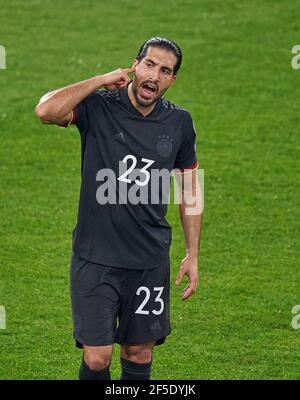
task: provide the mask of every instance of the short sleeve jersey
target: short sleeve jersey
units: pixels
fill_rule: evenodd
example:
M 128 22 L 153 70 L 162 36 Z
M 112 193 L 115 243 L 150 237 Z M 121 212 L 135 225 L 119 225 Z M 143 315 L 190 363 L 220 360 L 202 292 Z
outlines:
M 76 254 L 91 262 L 122 268 L 141 270 L 154 268 L 168 260 L 171 241 L 171 227 L 166 220 L 167 202 L 161 199 L 167 194 L 161 189 L 157 190 L 156 201 L 151 201 L 150 195 L 155 189 L 151 188 L 154 172 L 165 170 L 170 172 L 175 169 L 193 169 L 197 167 L 195 144 L 195 132 L 192 118 L 187 111 L 162 98 L 158 100 L 152 112 L 145 117 L 133 106 L 128 96 L 127 87 L 116 91 L 99 90 L 86 97 L 73 111 L 73 122 L 79 129 L 81 137 L 82 159 L 81 185 L 77 224 L 73 233 L 73 249 Z M 140 189 L 144 194 L 148 189 L 147 201 L 126 201 L 124 193 L 137 195 Z M 103 201 L 103 196 L 107 194 L 110 188 L 116 189 L 116 201 Z M 106 186 L 107 191 L 102 190 Z

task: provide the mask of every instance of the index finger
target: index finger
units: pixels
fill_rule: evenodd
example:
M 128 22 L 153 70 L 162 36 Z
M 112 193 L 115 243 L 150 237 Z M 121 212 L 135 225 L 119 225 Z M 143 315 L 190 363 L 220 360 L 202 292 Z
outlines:
M 135 67 L 130 67 L 132 68 L 125 68 L 124 71 L 126 74 L 129 74 L 134 72 L 135 71 Z
M 197 284 L 197 280 L 192 280 L 182 293 L 181 298 L 182 300 L 186 300 L 188 298 L 193 294 L 196 292 Z
M 186 292 L 181 296 L 181 300 L 187 300 L 191 295 L 195 293 L 195 290 L 190 287 L 186 290 Z

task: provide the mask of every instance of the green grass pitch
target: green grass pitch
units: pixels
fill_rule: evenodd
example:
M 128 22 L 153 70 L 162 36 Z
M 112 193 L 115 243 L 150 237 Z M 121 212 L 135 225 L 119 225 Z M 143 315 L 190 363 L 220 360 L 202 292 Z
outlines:
M 205 168 L 205 209 L 199 265 L 200 285 L 197 294 L 184 304 L 180 301 L 178 289 L 172 284 L 171 295 L 172 334 L 164 345 L 155 349 L 152 379 L 300 379 L 300 332 L 291 328 L 292 306 L 300 304 L 299 277 L 299 149 L 299 96 L 300 70 L 291 69 L 291 48 L 299 42 L 300 0 L 233 0 L 113 1 L 11 0 L 0 4 L 0 44 L 6 48 L 6 70 L 0 70 L 0 301 L 7 313 L 7 328 L 0 331 L 0 379 L 76 379 L 81 353 L 73 344 L 69 289 L 69 262 L 71 251 L 71 233 L 76 221 L 80 180 L 80 138 L 74 126 L 67 130 L 40 124 L 33 111 L 38 100 L 45 92 L 121 67 L 129 67 L 143 41 L 154 35 L 167 36 L 178 42 L 184 53 L 183 64 L 176 83 L 165 97 L 191 111 L 197 128 L 197 150 L 201 168 Z M 173 283 L 184 254 L 184 242 L 176 206 L 171 206 L 167 218 L 174 228 L 171 254 Z M 117 346 L 111 369 L 113 379 L 120 377 Z

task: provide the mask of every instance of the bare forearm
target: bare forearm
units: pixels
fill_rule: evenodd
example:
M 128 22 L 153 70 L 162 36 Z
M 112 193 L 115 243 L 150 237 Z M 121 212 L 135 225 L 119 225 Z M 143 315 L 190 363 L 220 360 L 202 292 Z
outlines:
M 187 255 L 194 257 L 198 257 L 199 253 L 200 246 L 201 228 L 202 214 L 192 215 L 188 215 L 187 210 L 190 206 L 183 202 L 179 206 L 180 218 L 184 233 L 186 247 Z
M 198 179 L 198 172 L 195 168 L 193 171 L 176 175 L 176 180 L 179 185 L 179 189 L 181 194 L 180 198 L 179 207 L 180 218 L 184 233 L 186 246 L 186 257 L 182 260 L 178 274 L 176 278 L 176 285 L 179 285 L 184 275 L 188 275 L 189 282 L 188 286 L 181 292 L 181 299 L 185 300 L 195 293 L 198 285 L 198 258 L 200 247 L 200 243 L 201 227 L 203 206 L 199 180 Z
M 42 97 L 37 107 L 36 108 L 36 112 L 40 119 L 50 122 L 54 122 L 58 120 L 66 115 L 82 100 L 97 89 L 103 86 L 103 76 L 97 76 L 92 78 L 91 78 L 51 92 Z

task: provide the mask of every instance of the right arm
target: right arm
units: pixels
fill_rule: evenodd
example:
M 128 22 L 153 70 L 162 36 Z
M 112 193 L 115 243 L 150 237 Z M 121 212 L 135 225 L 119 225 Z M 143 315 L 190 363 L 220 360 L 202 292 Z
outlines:
M 36 114 L 43 123 L 48 124 L 66 125 L 71 121 L 72 115 L 72 110 L 87 96 L 99 88 L 104 87 L 110 90 L 115 90 L 119 88 L 124 87 L 128 84 L 130 80 L 127 74 L 134 72 L 134 68 L 128 69 L 119 69 L 103 75 L 94 77 L 48 93 L 41 98 L 35 109 Z

